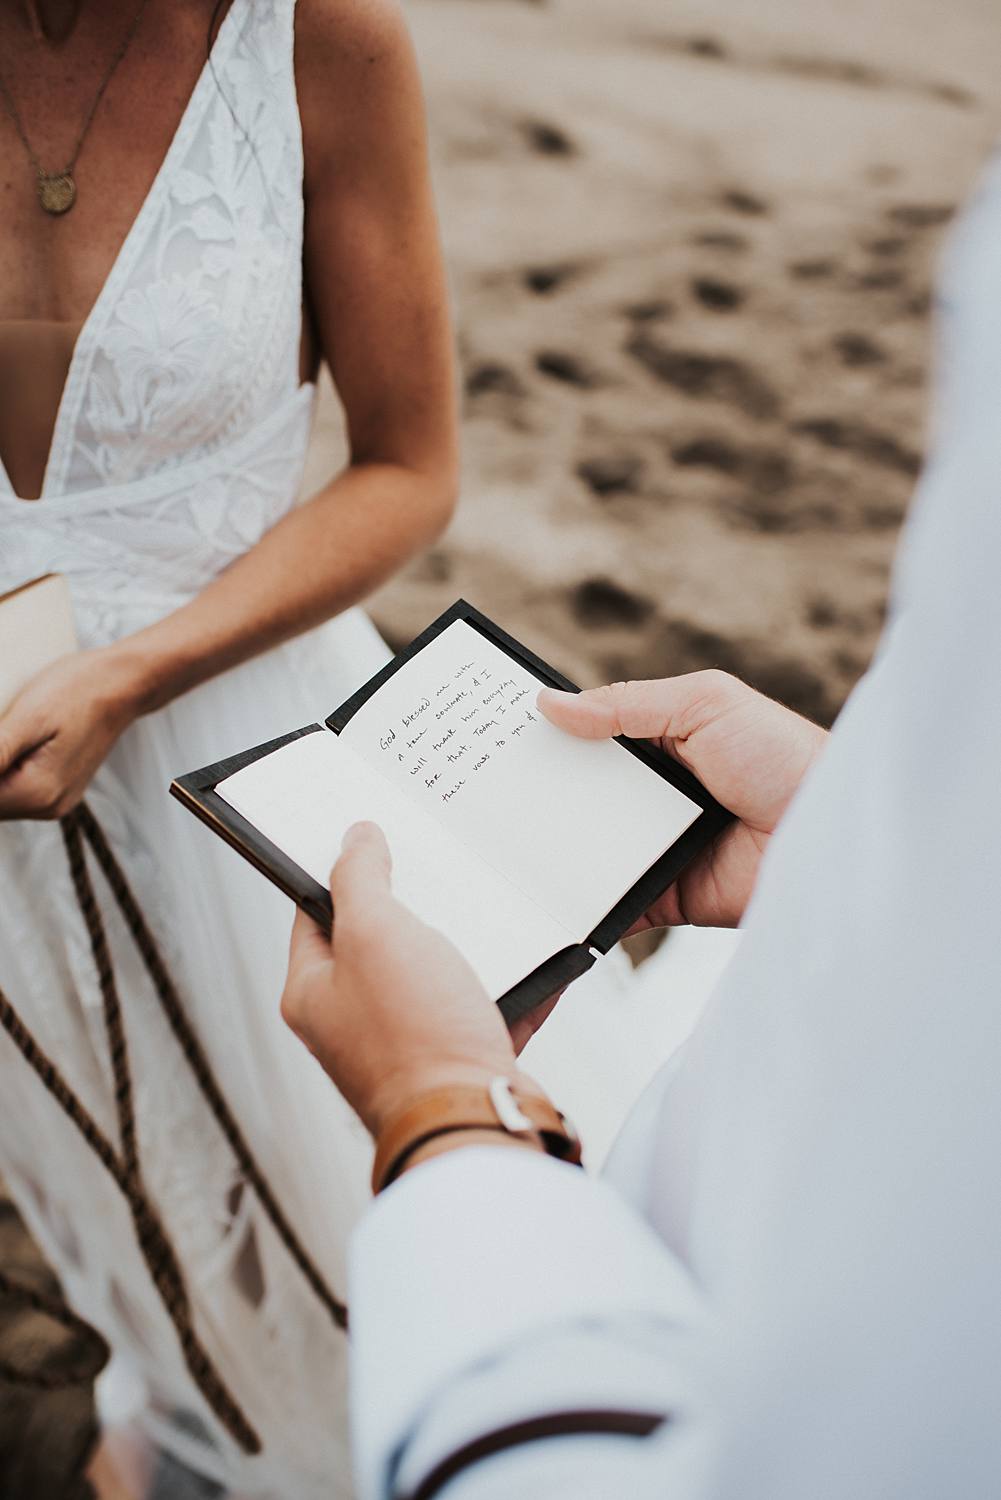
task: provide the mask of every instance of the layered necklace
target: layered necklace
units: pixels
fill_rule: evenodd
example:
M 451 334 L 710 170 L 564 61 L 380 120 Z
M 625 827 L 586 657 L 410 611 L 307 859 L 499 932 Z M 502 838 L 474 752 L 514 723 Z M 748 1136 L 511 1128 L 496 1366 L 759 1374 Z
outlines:
M 132 43 L 149 0 L 140 0 L 139 6 L 105 73 L 84 120 L 68 163 L 60 170 L 46 171 L 32 145 L 7 82 L 0 73 L 0 99 L 14 126 L 36 177 L 38 199 L 42 209 L 52 215 L 61 215 L 71 209 L 77 198 L 77 188 L 74 173 L 82 148 L 102 99 L 116 71 Z

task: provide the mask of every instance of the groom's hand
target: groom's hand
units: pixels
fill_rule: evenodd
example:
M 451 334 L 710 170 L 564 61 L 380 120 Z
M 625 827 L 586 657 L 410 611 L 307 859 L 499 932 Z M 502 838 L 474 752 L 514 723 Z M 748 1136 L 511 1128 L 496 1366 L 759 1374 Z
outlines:
M 464 958 L 441 933 L 427 926 L 392 896 L 390 852 L 381 831 L 369 822 L 350 829 L 330 881 L 336 919 L 331 940 L 304 914 L 298 913 L 292 937 L 288 978 L 282 1001 L 282 1015 L 313 1053 L 373 1135 L 406 1101 L 453 1082 L 483 1084 L 499 1074 L 514 1079 L 518 1071 L 513 1044 L 499 1011 Z
M 763 852 L 802 779 L 824 746 L 826 732 L 722 671 L 708 670 L 668 679 L 620 683 L 575 694 L 542 689 L 538 707 L 552 723 L 580 737 L 600 739 L 620 735 L 654 740 L 664 751 L 690 769 L 716 799 L 737 817 L 690 865 L 636 927 L 675 925 L 735 926 L 740 921 L 752 891 Z

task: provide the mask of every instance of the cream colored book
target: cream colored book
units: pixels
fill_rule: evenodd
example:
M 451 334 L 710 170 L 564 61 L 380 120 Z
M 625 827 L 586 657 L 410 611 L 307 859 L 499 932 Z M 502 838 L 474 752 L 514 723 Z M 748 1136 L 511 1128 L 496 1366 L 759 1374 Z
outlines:
M 584 740 L 558 730 L 537 708 L 540 687 L 572 689 L 574 685 L 470 604 L 460 599 L 410 645 L 327 718 L 176 779 L 170 790 L 196 815 L 328 929 L 334 917 L 327 880 L 347 827 L 362 818 L 378 822 L 391 846 L 394 890 L 423 920 L 452 939 L 510 1021 L 580 975 L 613 945 L 731 819 L 686 768 L 641 741 Z
M 49 574 L 25 584 L 0 597 L 0 714 L 4 713 L 24 686 L 35 676 L 56 660 L 78 649 L 70 591 L 65 578 L 58 574 Z

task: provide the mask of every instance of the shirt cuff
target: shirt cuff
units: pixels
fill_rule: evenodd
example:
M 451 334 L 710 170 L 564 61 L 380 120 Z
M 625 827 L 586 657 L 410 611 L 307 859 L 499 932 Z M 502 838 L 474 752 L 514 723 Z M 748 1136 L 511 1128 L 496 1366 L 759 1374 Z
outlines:
M 467 1370 L 504 1351 L 563 1327 L 642 1317 L 690 1325 L 697 1313 L 696 1295 L 689 1277 L 652 1231 L 608 1186 L 552 1159 L 490 1146 L 470 1146 L 442 1155 L 412 1170 L 376 1200 L 356 1231 L 350 1249 L 349 1274 L 352 1323 L 352 1409 L 359 1488 L 365 1500 L 385 1496 L 388 1475 L 431 1403 Z M 553 1406 L 563 1406 L 560 1389 L 553 1389 Z

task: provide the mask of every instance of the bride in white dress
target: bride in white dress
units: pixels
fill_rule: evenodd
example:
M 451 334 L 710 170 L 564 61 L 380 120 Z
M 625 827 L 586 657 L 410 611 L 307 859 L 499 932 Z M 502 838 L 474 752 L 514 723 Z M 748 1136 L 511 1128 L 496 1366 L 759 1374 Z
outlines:
M 322 716 L 385 660 L 386 649 L 356 603 L 442 527 L 453 502 L 455 447 L 450 341 L 413 56 L 392 0 L 165 0 L 27 0 L 0 8 L 0 162 L 6 187 L 0 234 L 0 594 L 51 571 L 69 579 L 83 651 L 34 680 L 0 721 L 0 986 L 103 1132 L 116 1140 L 113 1083 L 96 970 L 56 821 L 86 794 L 148 917 L 217 1078 L 283 1208 L 335 1295 L 344 1292 L 342 1245 L 367 1195 L 368 1143 L 347 1108 L 279 1022 L 278 1006 L 291 913 L 285 900 L 166 795 L 172 776 Z M 7 1037 L 0 1034 L 0 1171 L 75 1308 L 106 1335 L 116 1355 L 102 1390 L 106 1413 L 230 1494 L 300 1500 L 349 1494 L 343 1431 L 345 1344 L 242 1175 L 168 1028 L 103 882 L 97 880 L 123 1001 L 144 1182 L 183 1266 L 197 1334 L 219 1377 L 263 1443 L 256 1456 L 234 1439 L 191 1378 L 119 1189 Z M 329 362 L 346 409 L 352 456 L 346 472 L 296 508 L 321 356 Z M 73 210 L 57 217 L 39 199 L 39 171 L 74 179 Z M 75 164 L 62 173 L 97 94 Z

